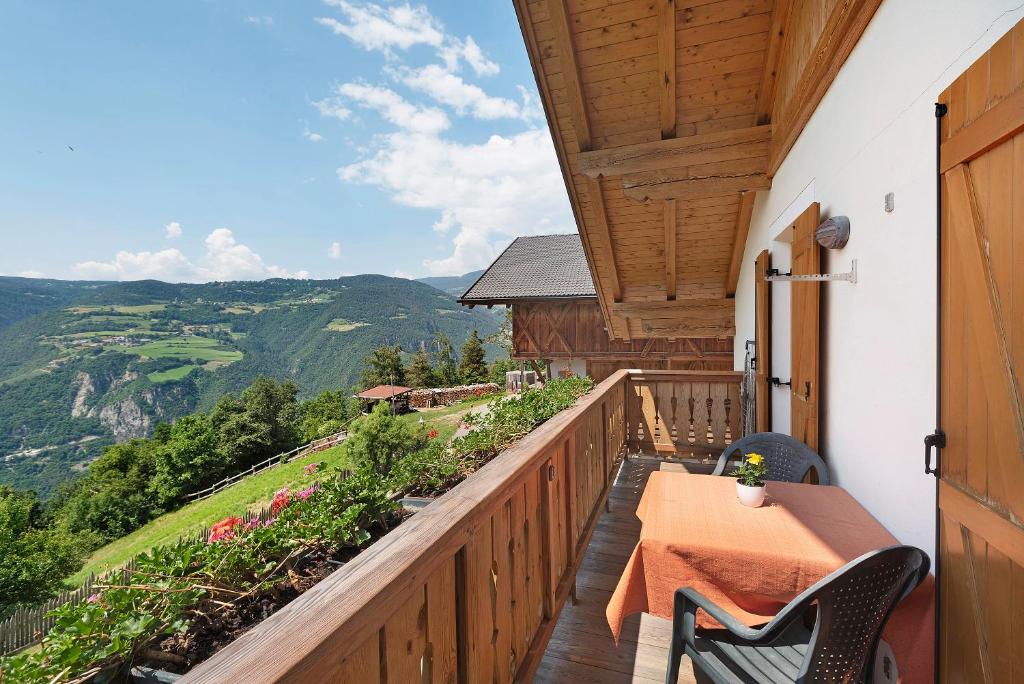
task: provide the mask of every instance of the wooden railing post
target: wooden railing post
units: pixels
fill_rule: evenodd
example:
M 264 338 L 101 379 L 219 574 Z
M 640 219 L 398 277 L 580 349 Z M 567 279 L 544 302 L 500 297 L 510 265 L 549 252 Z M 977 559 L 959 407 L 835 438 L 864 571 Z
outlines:
M 570 434 L 569 438 L 565 441 L 563 461 L 565 463 L 564 488 L 565 507 L 567 524 L 566 529 L 566 566 L 570 569 L 575 567 L 577 540 L 576 525 L 578 505 L 577 497 L 576 468 L 576 459 L 579 429 Z M 570 594 L 573 604 L 577 602 L 576 594 L 575 571 L 573 570 L 573 579 Z
M 554 596 L 557 583 L 553 526 L 554 526 L 553 485 L 555 466 L 551 459 L 547 459 L 540 480 L 541 487 L 540 498 L 540 511 L 544 602 L 543 600 L 544 619 L 552 619 L 554 615 Z

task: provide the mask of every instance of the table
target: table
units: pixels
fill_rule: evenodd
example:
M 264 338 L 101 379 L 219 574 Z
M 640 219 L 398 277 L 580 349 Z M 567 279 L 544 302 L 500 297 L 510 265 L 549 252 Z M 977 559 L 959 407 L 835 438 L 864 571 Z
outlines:
M 652 472 L 636 512 L 643 524 L 640 539 L 609 602 L 606 615 L 616 641 L 626 616 L 640 611 L 671 619 L 675 589 L 692 586 L 750 627 L 764 624 L 794 597 L 815 582 L 867 551 L 899 543 L 896 539 L 851 496 L 840 487 L 768 482 L 765 506 L 756 509 L 745 507 L 736 499 L 734 478 L 671 472 Z M 934 580 L 930 575 L 894 612 L 882 635 L 893 649 L 902 682 L 932 682 L 934 645 Z M 719 625 L 701 611 L 697 623 L 705 628 Z

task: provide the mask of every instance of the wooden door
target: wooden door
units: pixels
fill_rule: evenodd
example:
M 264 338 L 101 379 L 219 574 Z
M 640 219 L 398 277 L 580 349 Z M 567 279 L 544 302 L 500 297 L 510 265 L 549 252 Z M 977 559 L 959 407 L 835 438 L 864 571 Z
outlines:
M 791 435 L 818 452 L 819 351 L 820 327 L 820 282 L 791 282 Z M 820 248 L 814 235 L 819 223 L 819 203 L 812 203 L 796 220 L 792 226 L 792 275 L 808 275 L 820 273 Z
M 1024 682 L 1024 434 L 1021 383 L 1024 373 L 1024 89 L 1024 30 L 1020 24 L 952 84 L 939 98 L 949 109 L 940 122 L 940 170 L 942 174 L 941 267 L 940 425 L 948 441 L 941 453 L 939 493 L 939 668 L 943 682 Z
M 755 263 L 755 357 L 756 363 L 755 386 L 755 429 L 759 432 L 771 431 L 771 389 L 769 381 L 771 369 L 771 332 L 770 283 L 765 279 L 770 265 L 770 253 L 766 249 L 757 256 Z

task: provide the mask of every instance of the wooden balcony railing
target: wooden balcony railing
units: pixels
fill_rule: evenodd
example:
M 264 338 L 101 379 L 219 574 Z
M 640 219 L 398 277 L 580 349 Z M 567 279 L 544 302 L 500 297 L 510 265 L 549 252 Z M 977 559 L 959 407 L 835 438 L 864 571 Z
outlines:
M 740 437 L 742 413 L 740 401 L 740 385 L 742 373 L 730 371 L 643 371 L 631 373 L 627 389 L 627 445 L 631 451 L 698 457 L 719 454 L 727 444 Z
M 653 424 L 642 399 L 645 395 L 699 398 L 725 380 L 716 373 L 670 373 L 653 375 L 622 370 L 605 380 L 573 407 L 557 415 L 365 551 L 347 565 L 187 675 L 187 682 L 529 682 L 536 670 L 565 601 L 573 589 L 576 571 L 600 516 L 627 443 L 627 406 L 635 405 L 637 444 L 644 445 L 647 434 L 657 435 L 663 413 L 655 411 Z

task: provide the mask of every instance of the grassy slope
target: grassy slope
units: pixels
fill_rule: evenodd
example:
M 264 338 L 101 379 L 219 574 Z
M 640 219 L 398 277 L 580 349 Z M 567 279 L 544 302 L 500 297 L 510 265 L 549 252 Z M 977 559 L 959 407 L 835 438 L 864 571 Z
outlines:
M 324 462 L 331 466 L 344 466 L 344 456 L 339 446 L 328 450 L 301 458 L 285 465 L 276 467 L 245 479 L 233 486 L 207 499 L 199 501 L 157 518 L 138 530 L 99 549 L 91 556 L 82 570 L 68 580 L 73 586 L 81 583 L 91 572 L 100 573 L 123 564 L 139 553 L 159 545 L 170 543 L 196 530 L 202 529 L 219 520 L 242 511 L 263 506 L 270 500 L 275 492 L 284 486 L 303 482 L 303 468 L 311 462 Z
M 74 586 L 82 583 L 90 573 L 101 573 L 124 564 L 135 555 L 159 545 L 170 543 L 192 532 L 203 528 L 229 515 L 266 505 L 276 491 L 284 486 L 303 482 L 303 468 L 311 462 L 324 462 L 329 466 L 346 466 L 345 456 L 341 447 L 334 448 L 301 458 L 283 466 L 279 466 L 243 480 L 237 484 L 213 496 L 157 518 L 138 530 L 99 549 L 90 557 L 82 570 L 67 581 Z M 404 415 L 401 419 L 411 424 L 418 424 L 419 418 L 423 416 L 427 429 L 438 429 L 440 438 L 448 439 L 454 434 L 463 415 L 475 406 L 489 402 L 488 398 L 470 400 L 448 407 L 414 412 Z

